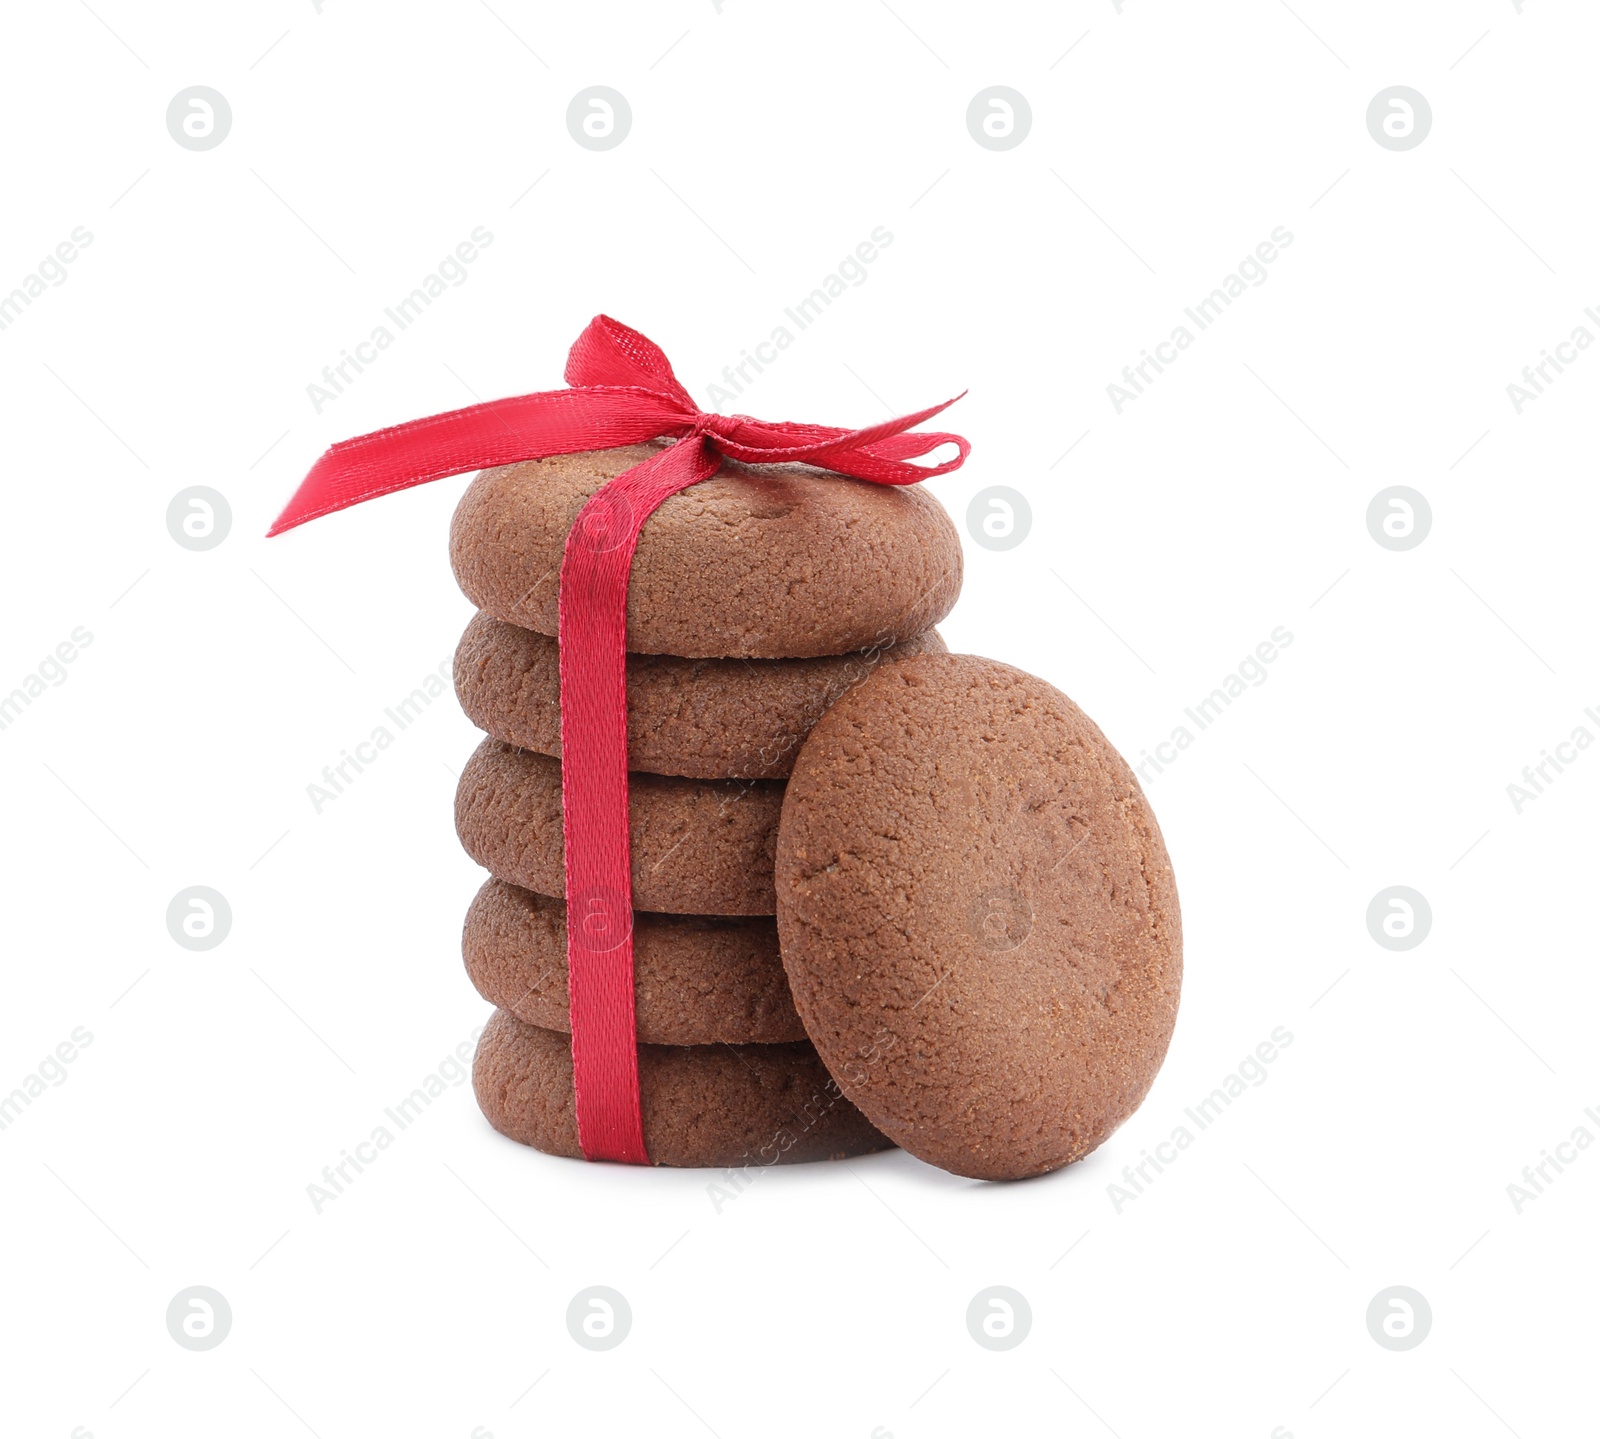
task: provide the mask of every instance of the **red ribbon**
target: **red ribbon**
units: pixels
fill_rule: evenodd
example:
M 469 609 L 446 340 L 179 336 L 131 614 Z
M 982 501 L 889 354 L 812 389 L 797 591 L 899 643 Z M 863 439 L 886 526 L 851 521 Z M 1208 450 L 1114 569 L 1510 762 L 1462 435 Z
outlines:
M 678 442 L 606 483 L 586 502 L 569 532 L 562 559 L 558 610 L 563 799 L 571 1029 L 578 1134 L 586 1158 L 648 1164 L 642 1131 L 634 1000 L 625 677 L 627 577 L 644 520 L 668 497 L 717 473 L 723 455 L 751 463 L 804 462 L 878 484 L 907 485 L 958 469 L 971 449 L 966 439 L 950 433 L 905 433 L 954 402 L 855 431 L 790 422 L 776 423 L 699 411 L 658 346 L 638 332 L 602 314 L 590 322 L 571 349 L 564 372 L 571 388 L 504 399 L 422 419 L 336 444 L 317 461 L 269 532 L 269 536 L 374 497 L 446 476 L 541 457 L 672 438 Z M 959 454 L 935 466 L 908 463 L 949 443 Z

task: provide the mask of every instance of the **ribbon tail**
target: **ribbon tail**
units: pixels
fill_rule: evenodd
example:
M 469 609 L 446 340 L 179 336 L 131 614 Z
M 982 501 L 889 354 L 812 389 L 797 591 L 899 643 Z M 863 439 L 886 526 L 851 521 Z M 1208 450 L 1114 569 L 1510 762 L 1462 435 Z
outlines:
M 904 485 L 943 475 L 961 467 L 970 452 L 970 444 L 960 435 L 942 432 L 907 433 L 914 426 L 936 416 L 963 397 L 959 395 L 940 404 L 855 431 L 791 423 L 771 424 L 739 418 L 737 423 L 713 432 L 717 445 L 731 457 L 753 463 L 807 462 L 857 478 L 882 484 Z M 957 455 L 936 465 L 914 465 L 907 462 L 948 444 L 956 447 Z
M 586 1159 L 649 1163 L 642 1132 L 633 968 L 626 697 L 626 615 L 629 571 L 644 520 L 668 497 L 714 474 L 722 461 L 700 436 L 681 441 L 602 486 L 581 509 L 565 543 L 560 579 L 559 630 L 562 790 L 570 1009 L 576 1118 L 580 1145 Z
M 505 398 L 429 417 L 335 444 L 320 457 L 269 530 L 269 537 L 318 517 L 376 497 L 444 477 L 532 458 L 638 443 L 660 436 L 687 432 L 694 416 L 674 396 L 636 386 L 597 386 Z
M 834 451 L 822 461 L 826 468 L 860 479 L 888 485 L 910 485 L 951 472 L 961 467 L 970 453 L 970 443 L 963 437 L 952 433 L 932 432 L 913 432 L 878 441 L 869 447 L 851 450 Z M 955 445 L 956 455 L 940 463 L 929 465 L 907 463 L 911 459 L 928 454 L 943 445 Z

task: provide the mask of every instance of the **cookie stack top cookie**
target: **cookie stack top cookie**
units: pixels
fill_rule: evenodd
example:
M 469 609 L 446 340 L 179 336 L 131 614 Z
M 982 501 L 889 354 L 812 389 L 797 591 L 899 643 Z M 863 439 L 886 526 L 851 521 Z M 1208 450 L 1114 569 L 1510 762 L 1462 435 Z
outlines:
M 692 658 L 804 658 L 837 655 L 909 641 L 936 625 L 954 605 L 963 579 L 960 540 L 942 505 L 918 486 L 874 485 L 801 465 L 751 467 L 726 459 L 717 474 L 668 499 L 643 523 L 627 587 L 627 647 L 631 652 Z M 456 509 L 451 532 L 452 565 L 463 592 L 488 616 L 547 635 L 558 634 L 559 575 L 566 538 L 583 505 L 602 486 L 663 448 L 652 444 L 547 458 L 484 471 L 475 478 Z

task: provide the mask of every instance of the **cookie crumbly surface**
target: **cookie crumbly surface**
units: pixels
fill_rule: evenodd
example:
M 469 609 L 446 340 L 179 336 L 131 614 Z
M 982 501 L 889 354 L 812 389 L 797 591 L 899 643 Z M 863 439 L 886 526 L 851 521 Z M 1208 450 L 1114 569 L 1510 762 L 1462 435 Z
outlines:
M 667 913 L 713 915 L 770 915 L 774 912 L 773 867 L 784 782 L 772 780 L 697 780 L 638 773 L 630 774 L 629 804 L 632 898 L 634 908 Z M 455 812 L 458 837 L 469 855 L 496 877 L 558 899 L 565 894 L 561 767 L 559 760 L 488 738 L 477 748 L 464 768 L 458 784 Z
M 672 1045 L 735 1044 L 791 1042 L 805 1039 L 781 961 L 775 922 L 771 917 L 725 917 L 635 912 L 632 925 L 636 1030 L 640 1042 Z M 463 956 L 469 977 L 483 998 L 525 1022 L 560 1032 L 570 1030 L 566 904 L 493 878 L 485 883 L 468 911 L 463 932 Z
M 946 649 L 935 631 L 899 644 L 885 644 L 845 655 L 780 660 L 688 659 L 665 655 L 629 655 L 627 662 L 628 751 L 630 769 L 694 778 L 781 778 L 787 776 L 806 734 L 832 703 L 881 664 Z M 556 638 L 479 614 L 466 629 L 455 655 L 455 686 L 463 709 L 476 726 L 502 741 L 553 756 L 560 755 L 559 653 Z
M 751 467 L 727 460 L 718 474 L 666 500 L 642 526 L 631 569 L 627 611 L 627 646 L 632 651 L 702 658 L 778 658 L 835 655 L 914 639 L 948 614 L 960 589 L 963 568 L 959 539 L 947 512 L 925 487 L 874 484 L 800 465 Z M 660 451 L 660 444 L 646 444 L 532 460 L 481 472 L 465 492 L 452 519 L 451 558 L 458 584 L 475 605 L 496 618 L 549 635 L 558 634 L 559 571 L 566 537 L 584 503 L 601 485 Z
M 639 1073 L 644 1139 L 653 1164 L 674 1167 L 744 1167 L 855 1156 L 893 1147 L 840 1091 L 807 1042 L 741 1046 L 640 1046 Z M 491 1126 L 508 1137 L 553 1155 L 581 1158 L 574 1112 L 573 1075 L 569 1036 L 527 1024 L 498 1010 L 481 1036 L 472 1074 L 476 1098 Z
M 801 1019 L 829 1070 L 875 1124 L 911 1153 L 960 1175 L 999 1179 L 1045 1173 L 1089 1154 L 1134 1111 L 1153 1082 L 1174 1029 L 1181 977 L 1181 924 L 1172 868 L 1157 823 L 1128 765 L 1077 705 L 1045 682 L 994 660 L 944 653 L 884 667 L 842 698 L 815 726 L 798 756 L 784 801 L 776 864 L 777 918 L 783 957 Z

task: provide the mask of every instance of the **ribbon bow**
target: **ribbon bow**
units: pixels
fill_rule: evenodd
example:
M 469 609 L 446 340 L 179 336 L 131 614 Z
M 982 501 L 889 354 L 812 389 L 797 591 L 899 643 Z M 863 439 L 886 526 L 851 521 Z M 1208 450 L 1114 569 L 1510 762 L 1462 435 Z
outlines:
M 269 536 L 368 499 L 443 477 L 529 459 L 673 438 L 678 442 L 606 483 L 580 509 L 564 547 L 558 606 L 564 843 L 575 1111 L 580 1144 L 586 1158 L 649 1163 L 642 1132 L 634 1003 L 625 677 L 627 589 L 633 555 L 644 520 L 668 497 L 717 473 L 723 456 L 750 463 L 806 462 L 876 484 L 905 485 L 960 468 L 971 448 L 958 434 L 906 431 L 946 409 L 954 400 L 858 431 L 700 411 L 656 343 L 603 314 L 592 320 L 572 347 L 563 375 L 571 388 L 503 399 L 422 419 L 335 444 L 317 461 L 269 531 Z M 934 466 L 909 463 L 949 443 L 958 455 Z

